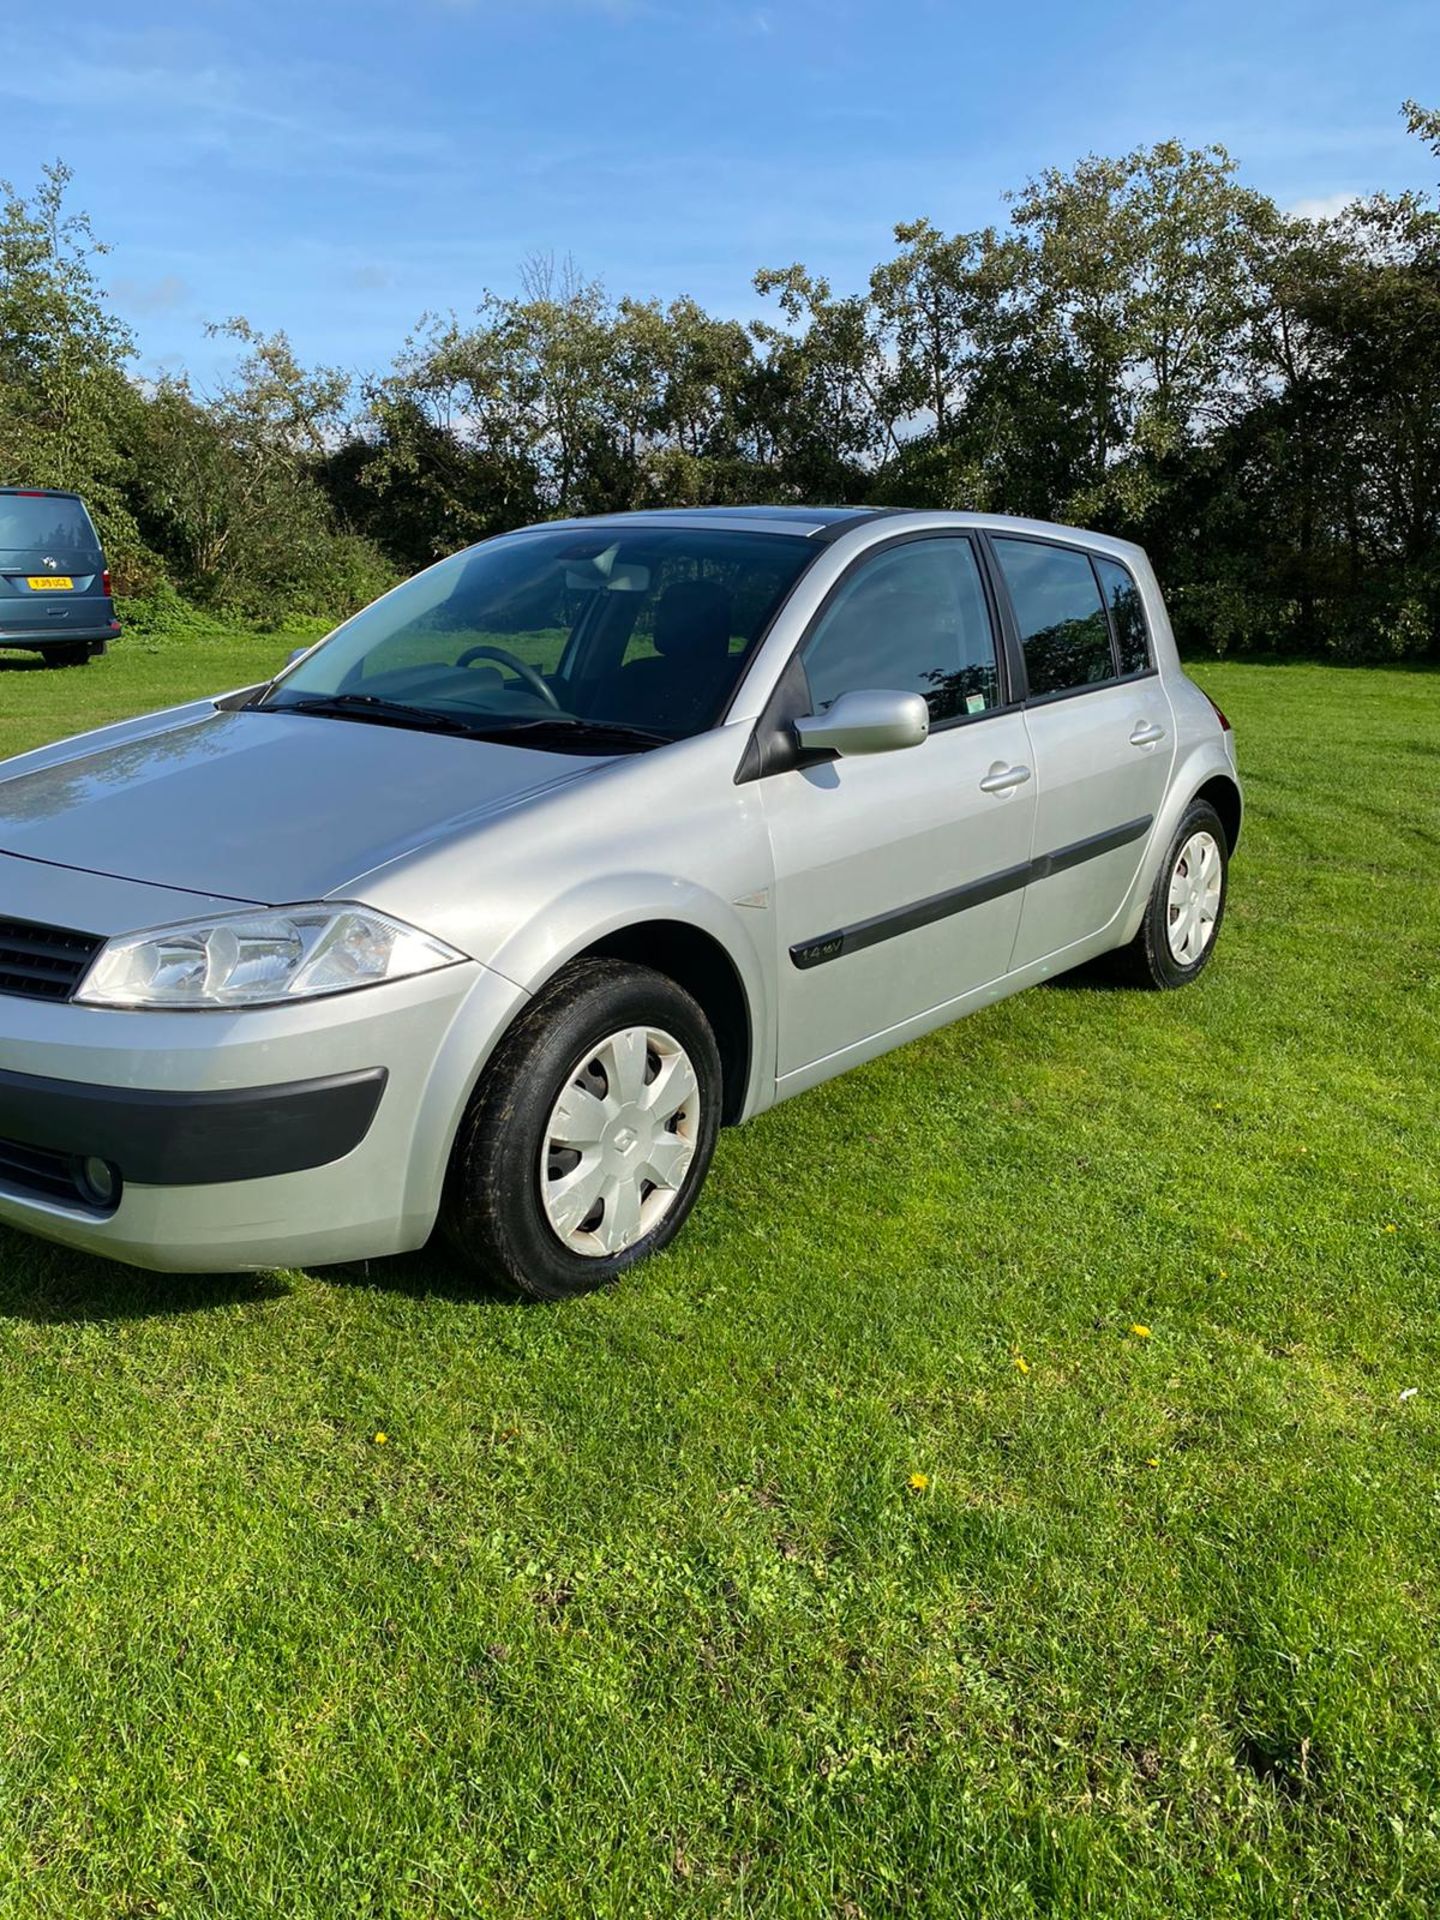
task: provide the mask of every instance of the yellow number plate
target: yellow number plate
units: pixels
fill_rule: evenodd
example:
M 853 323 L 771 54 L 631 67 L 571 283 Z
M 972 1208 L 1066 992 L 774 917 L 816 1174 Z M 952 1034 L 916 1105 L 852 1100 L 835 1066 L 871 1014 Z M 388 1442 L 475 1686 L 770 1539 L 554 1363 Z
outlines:
M 73 578 L 69 576 L 30 576 L 27 582 L 29 588 L 35 591 L 73 590 Z

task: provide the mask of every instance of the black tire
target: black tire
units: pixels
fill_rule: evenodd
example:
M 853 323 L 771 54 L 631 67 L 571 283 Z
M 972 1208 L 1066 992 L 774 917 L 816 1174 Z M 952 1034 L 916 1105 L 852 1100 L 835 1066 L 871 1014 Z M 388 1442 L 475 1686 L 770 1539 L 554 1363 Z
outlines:
M 1130 984 L 1169 991 L 1192 983 L 1207 966 L 1214 951 L 1223 922 L 1228 889 L 1229 847 L 1225 828 L 1214 808 L 1208 802 L 1196 800 L 1189 806 L 1179 822 L 1157 874 L 1139 931 L 1131 942 L 1117 953 L 1118 971 Z M 1183 847 L 1197 833 L 1210 833 L 1220 853 L 1220 888 L 1212 935 L 1193 964 L 1184 964 L 1175 956 L 1169 941 L 1170 887 Z
M 45 649 L 42 656 L 47 666 L 57 668 L 75 668 L 87 666 L 94 656 L 91 646 L 86 642 L 59 646 L 53 646 Z
M 557 1301 L 604 1286 L 675 1238 L 698 1196 L 713 1156 L 721 1104 L 721 1064 L 710 1024 L 692 997 L 665 975 L 640 966 L 598 957 L 571 963 L 536 996 L 501 1041 L 472 1098 L 451 1153 L 440 1226 L 460 1256 L 493 1281 L 538 1300 Z M 700 1090 L 693 1153 L 670 1208 L 651 1232 L 617 1254 L 579 1254 L 564 1244 L 546 1214 L 541 1192 L 541 1154 L 552 1109 L 588 1054 L 612 1034 L 646 1024 L 673 1036 L 689 1057 Z

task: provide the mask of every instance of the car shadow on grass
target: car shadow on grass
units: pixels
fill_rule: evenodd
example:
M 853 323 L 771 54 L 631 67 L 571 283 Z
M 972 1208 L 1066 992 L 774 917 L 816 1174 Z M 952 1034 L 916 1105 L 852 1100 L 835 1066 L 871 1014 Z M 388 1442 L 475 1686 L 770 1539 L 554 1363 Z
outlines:
M 267 1305 L 284 1298 L 290 1289 L 283 1276 L 271 1273 L 227 1274 L 184 1274 L 154 1273 L 61 1248 L 0 1228 L 0 1316 L 44 1324 L 104 1323 L 172 1315 L 222 1307 Z
M 242 1273 L 159 1273 L 95 1257 L 0 1228 L 0 1317 L 46 1324 L 105 1323 L 236 1307 L 275 1305 L 293 1290 L 283 1270 Z M 369 1289 L 419 1301 L 435 1299 L 461 1305 L 518 1307 L 536 1304 L 486 1282 L 438 1244 L 412 1254 L 305 1270 L 321 1283 Z
M 1116 964 L 1114 954 L 1106 953 L 1079 966 L 1057 974 L 1038 983 L 1047 990 L 1082 991 L 1105 993 L 1133 993 L 1137 991 L 1134 981 L 1126 979 Z
M 433 1299 L 461 1305 L 521 1308 L 539 1304 L 491 1282 L 469 1268 L 438 1239 L 416 1252 L 314 1269 L 315 1276 L 325 1282 L 383 1292 L 418 1301 Z

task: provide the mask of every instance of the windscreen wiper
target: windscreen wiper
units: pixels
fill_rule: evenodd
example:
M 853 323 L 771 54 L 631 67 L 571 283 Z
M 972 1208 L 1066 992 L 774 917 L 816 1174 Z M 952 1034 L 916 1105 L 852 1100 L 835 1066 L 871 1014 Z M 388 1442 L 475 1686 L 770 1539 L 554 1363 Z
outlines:
M 298 713 L 359 720 L 452 734 L 492 742 L 521 740 L 528 745 L 551 744 L 573 749 L 640 750 L 673 743 L 672 735 L 620 722 L 590 720 L 558 713 L 521 718 L 477 714 L 469 717 L 359 693 L 335 693 L 261 705 L 258 710 L 275 713 Z
M 406 726 L 414 729 L 473 736 L 483 731 L 462 717 L 386 699 L 375 695 L 355 693 L 338 693 L 333 695 L 308 697 L 260 706 L 259 710 L 274 713 L 298 713 Z
M 602 752 L 611 747 L 638 750 L 673 744 L 675 736 L 629 723 L 589 719 L 559 713 L 517 720 L 502 721 L 487 730 L 487 737 L 498 740 L 520 736 L 529 744 L 537 744 L 543 738 L 568 746 L 592 746 Z

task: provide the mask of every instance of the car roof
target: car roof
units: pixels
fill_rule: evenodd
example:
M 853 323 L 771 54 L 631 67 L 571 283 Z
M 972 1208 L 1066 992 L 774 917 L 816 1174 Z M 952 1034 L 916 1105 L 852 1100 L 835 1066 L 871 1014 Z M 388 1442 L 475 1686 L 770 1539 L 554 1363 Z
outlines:
M 885 520 L 899 533 L 908 525 L 938 529 L 954 526 L 1078 541 L 1094 548 L 1132 556 L 1142 551 L 1131 542 L 1090 530 L 1020 516 L 927 508 L 781 505 L 758 503 L 727 506 L 661 508 L 574 518 L 538 524 L 548 526 L 708 527 L 733 531 L 768 531 L 813 539 L 820 544 L 829 544 L 860 525 Z
M 886 510 L 858 507 L 818 507 L 759 503 L 734 505 L 647 509 L 590 516 L 579 516 L 540 525 L 656 527 L 704 527 L 777 532 L 804 537 L 839 533 Z
M 0 485 L 0 495 L 6 495 L 24 497 L 38 497 L 80 499 L 80 495 L 72 490 L 66 489 Z

